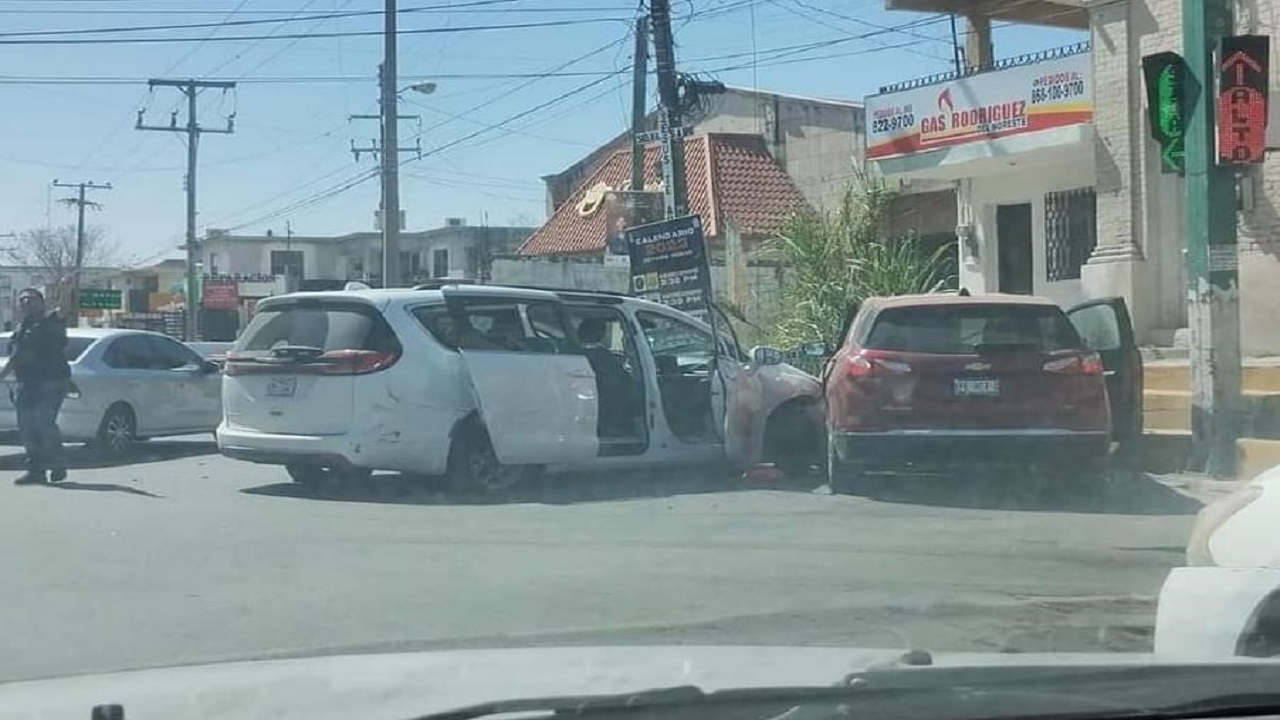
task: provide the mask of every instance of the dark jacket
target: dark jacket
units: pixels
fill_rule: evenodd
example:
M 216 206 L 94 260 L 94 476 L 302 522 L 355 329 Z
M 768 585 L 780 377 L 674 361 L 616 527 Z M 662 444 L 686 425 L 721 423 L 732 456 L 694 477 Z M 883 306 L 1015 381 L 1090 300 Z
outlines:
M 70 377 L 70 370 L 66 355 L 67 337 L 65 323 L 56 310 L 51 310 L 45 316 L 33 320 L 23 318 L 10 340 L 9 355 L 14 374 L 19 383 L 64 379 Z

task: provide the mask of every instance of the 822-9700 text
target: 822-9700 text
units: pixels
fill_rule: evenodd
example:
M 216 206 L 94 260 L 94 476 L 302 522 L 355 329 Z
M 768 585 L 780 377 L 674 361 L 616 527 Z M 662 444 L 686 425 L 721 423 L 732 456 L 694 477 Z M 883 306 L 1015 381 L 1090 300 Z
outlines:
M 913 113 L 905 113 L 886 117 L 874 118 L 872 122 L 872 133 L 889 133 L 907 129 L 915 126 L 915 117 Z

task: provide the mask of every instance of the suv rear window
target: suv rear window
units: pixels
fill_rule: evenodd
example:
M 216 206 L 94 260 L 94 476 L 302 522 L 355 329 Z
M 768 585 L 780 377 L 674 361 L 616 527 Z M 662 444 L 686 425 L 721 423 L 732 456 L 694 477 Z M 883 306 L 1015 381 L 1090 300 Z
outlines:
M 373 307 L 357 303 L 330 303 L 300 302 L 273 304 L 258 311 L 235 346 L 235 352 L 251 354 L 270 351 L 275 348 L 287 346 L 316 348 L 327 352 L 338 350 L 365 350 L 383 352 L 396 350 L 398 344 L 391 329 Z
M 868 333 L 864 346 L 871 349 L 932 354 L 973 354 L 982 345 L 1018 346 L 1045 352 L 1082 348 L 1081 340 L 1063 311 L 1055 307 L 1042 305 L 978 304 L 957 304 L 888 308 L 879 313 Z
M 96 338 L 76 337 L 68 337 L 66 346 L 64 356 L 68 362 L 75 362 L 94 342 Z M 8 357 L 10 353 L 10 342 L 12 338 L 12 334 L 8 333 L 0 336 L 0 358 Z

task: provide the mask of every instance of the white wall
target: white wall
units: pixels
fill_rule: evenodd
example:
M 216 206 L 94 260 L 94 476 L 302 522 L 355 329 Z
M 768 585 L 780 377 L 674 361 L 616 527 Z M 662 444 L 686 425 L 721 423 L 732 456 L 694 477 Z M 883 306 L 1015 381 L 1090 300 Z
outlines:
M 1083 149 L 1076 160 L 1048 167 L 1023 170 L 1009 167 L 1005 173 L 971 179 L 971 192 L 975 229 L 979 250 L 979 263 L 973 264 L 961 246 L 960 283 L 972 291 L 998 292 L 998 241 L 996 229 L 997 206 L 1030 203 L 1032 208 L 1033 286 L 1035 294 L 1048 297 L 1063 305 L 1071 305 L 1084 300 L 1080 280 L 1046 282 L 1045 208 L 1044 197 L 1046 193 L 1094 186 L 1094 173 L 1091 153 Z

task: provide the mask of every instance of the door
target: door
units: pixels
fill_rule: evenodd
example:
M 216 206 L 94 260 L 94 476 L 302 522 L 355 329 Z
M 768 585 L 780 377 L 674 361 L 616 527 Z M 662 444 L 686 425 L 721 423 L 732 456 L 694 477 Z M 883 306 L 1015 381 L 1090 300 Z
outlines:
M 176 394 L 175 423 L 174 430 L 212 431 L 217 427 L 221 414 L 221 373 L 211 370 L 205 360 L 192 349 L 168 337 L 147 336 L 157 360 L 157 369 L 167 374 Z
M 115 338 L 104 354 L 104 362 L 111 369 L 102 387 L 94 390 L 108 395 L 104 407 L 117 400 L 123 400 L 130 405 L 135 415 L 138 435 L 143 436 L 153 433 L 164 433 L 180 424 L 179 393 L 174 376 L 156 368 L 161 361 L 148 336 L 140 334 L 128 334 Z
M 479 409 L 497 458 L 504 464 L 568 464 L 590 460 L 598 454 L 597 423 L 598 401 L 594 373 L 573 333 L 569 331 L 563 307 L 553 296 L 496 293 L 487 291 L 443 291 L 454 326 L 453 338 L 464 360 Z
M 738 343 L 734 329 L 725 313 L 717 306 L 712 307 L 716 320 L 716 331 L 719 336 L 717 355 L 714 366 L 717 376 L 712 384 L 712 406 L 723 432 L 724 451 L 727 460 L 735 464 L 746 465 L 757 461 L 760 455 L 759 440 L 762 435 L 762 383 L 759 373 L 760 368 L 750 361 Z
M 998 289 L 1001 293 L 1022 294 L 1033 294 L 1032 207 L 1031 203 L 997 206 Z
M 1121 444 L 1121 451 L 1132 451 L 1140 439 L 1143 431 L 1142 399 L 1143 395 L 1143 366 L 1130 315 L 1123 298 L 1113 297 L 1093 300 L 1068 309 L 1068 315 L 1085 345 L 1099 354 L 1103 362 L 1112 420 L 1112 438 Z

